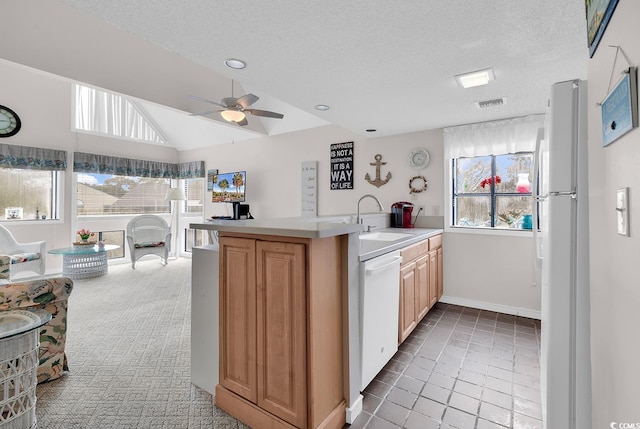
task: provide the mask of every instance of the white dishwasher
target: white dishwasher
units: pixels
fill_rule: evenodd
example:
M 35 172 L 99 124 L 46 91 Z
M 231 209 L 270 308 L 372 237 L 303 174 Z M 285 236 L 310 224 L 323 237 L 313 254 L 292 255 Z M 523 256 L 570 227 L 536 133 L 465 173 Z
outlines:
M 402 258 L 399 251 L 394 251 L 360 263 L 360 278 L 362 303 L 361 308 L 361 368 L 362 372 L 361 391 L 367 386 L 398 350 L 399 287 L 400 265 Z

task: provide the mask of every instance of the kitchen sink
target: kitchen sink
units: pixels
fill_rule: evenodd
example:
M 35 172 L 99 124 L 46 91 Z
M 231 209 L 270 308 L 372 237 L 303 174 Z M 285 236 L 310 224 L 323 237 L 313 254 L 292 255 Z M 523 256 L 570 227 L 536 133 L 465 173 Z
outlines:
M 371 233 L 364 233 L 359 235 L 360 240 L 384 241 L 395 241 L 401 239 L 408 238 L 412 236 L 412 234 L 401 233 L 387 232 L 375 232 Z

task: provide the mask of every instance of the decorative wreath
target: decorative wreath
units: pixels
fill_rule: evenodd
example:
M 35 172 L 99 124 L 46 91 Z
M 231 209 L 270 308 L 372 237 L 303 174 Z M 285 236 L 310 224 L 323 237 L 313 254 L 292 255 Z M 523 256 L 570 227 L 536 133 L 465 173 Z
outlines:
M 410 192 L 411 194 L 420 193 L 426 190 L 427 190 L 428 184 L 426 178 L 423 176 L 419 175 L 411 178 L 409 182 Z M 422 180 L 423 184 L 421 188 L 417 189 L 414 187 L 413 182 L 417 180 Z

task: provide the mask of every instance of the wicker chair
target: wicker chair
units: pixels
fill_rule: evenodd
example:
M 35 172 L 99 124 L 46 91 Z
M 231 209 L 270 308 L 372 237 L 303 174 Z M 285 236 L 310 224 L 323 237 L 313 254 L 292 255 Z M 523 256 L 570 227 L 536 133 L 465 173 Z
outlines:
M 168 256 L 171 240 L 171 231 L 166 221 L 161 217 L 154 215 L 139 215 L 129 221 L 127 225 L 127 240 L 130 252 L 132 267 L 134 269 L 137 260 L 146 255 L 156 255 L 163 259 L 163 265 L 167 265 Z
M 25 271 L 32 271 L 42 276 L 45 272 L 46 242 L 42 241 L 26 243 L 19 243 L 8 229 L 0 224 L 0 270 L 3 274 L 8 273 L 7 279 L 11 280 L 17 273 Z

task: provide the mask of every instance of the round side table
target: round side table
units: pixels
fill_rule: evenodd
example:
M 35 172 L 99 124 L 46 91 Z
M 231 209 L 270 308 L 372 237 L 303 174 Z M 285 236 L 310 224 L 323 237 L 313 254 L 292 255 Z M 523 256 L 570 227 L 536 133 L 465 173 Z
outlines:
M 39 360 L 39 328 L 51 320 L 51 314 L 44 311 L 11 310 L 7 311 L 0 311 L 0 429 L 8 429 L 19 428 L 32 429 L 37 427 L 37 423 L 35 411 L 36 399 L 37 372 Z

